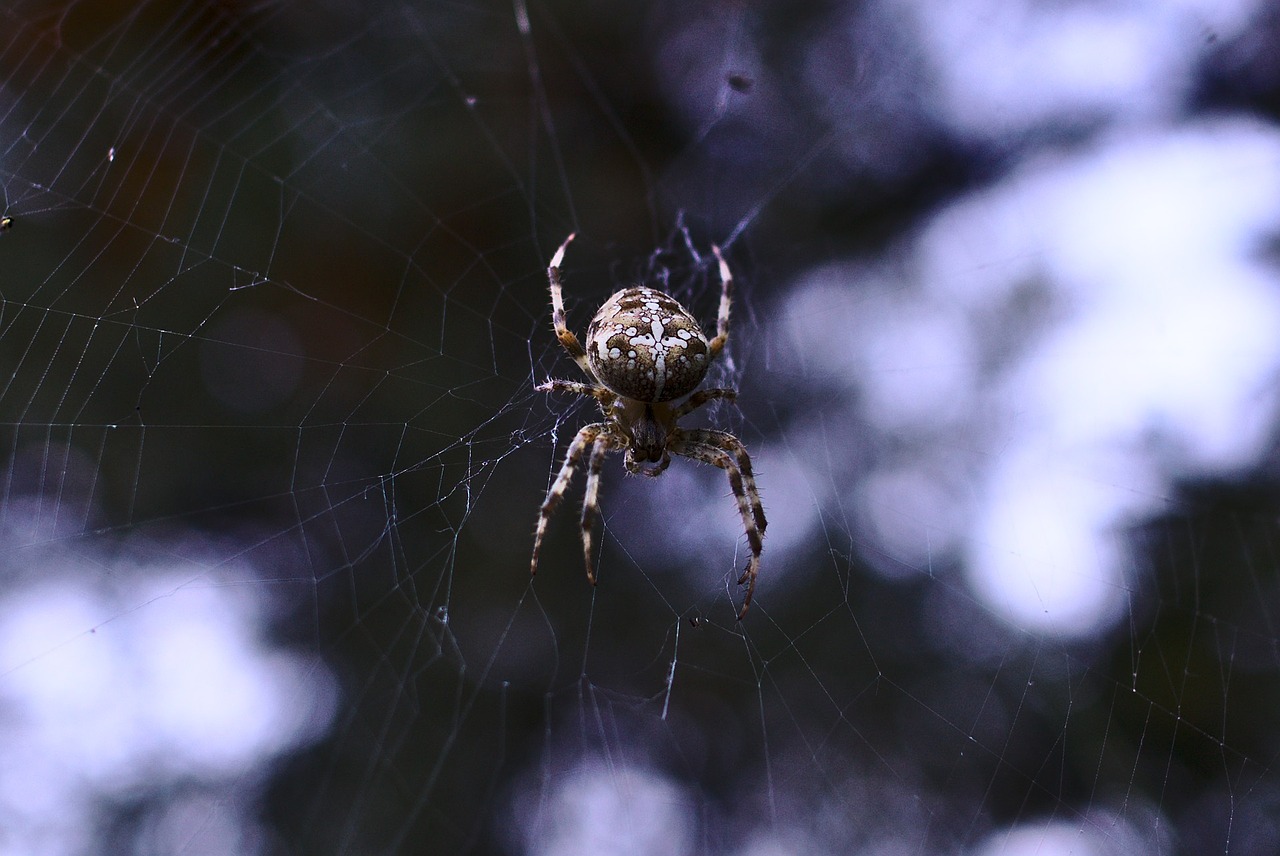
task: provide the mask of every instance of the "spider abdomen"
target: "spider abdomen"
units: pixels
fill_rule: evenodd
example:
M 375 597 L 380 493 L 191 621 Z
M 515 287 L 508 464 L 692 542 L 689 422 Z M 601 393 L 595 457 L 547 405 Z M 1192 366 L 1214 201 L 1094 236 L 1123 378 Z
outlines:
M 588 326 L 585 351 L 592 369 L 603 384 L 621 397 L 644 402 L 666 402 L 692 392 L 702 380 L 708 368 L 709 343 L 696 320 L 678 301 L 661 291 L 643 286 L 620 290 L 602 305 Z

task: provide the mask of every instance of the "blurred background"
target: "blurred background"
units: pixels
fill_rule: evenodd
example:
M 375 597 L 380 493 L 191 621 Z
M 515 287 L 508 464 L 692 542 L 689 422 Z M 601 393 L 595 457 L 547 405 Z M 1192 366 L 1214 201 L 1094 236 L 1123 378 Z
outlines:
M 1273 854 L 1280 845 L 1280 388 L 1280 10 L 1263 0 L 757 2 L 274 3 L 1 1 L 0 6 L 0 822 L 0 854 L 636 853 Z M 581 472 L 552 522 L 536 579 L 527 574 L 536 515 L 575 431 L 599 416 L 590 400 L 535 391 L 547 377 L 581 379 L 551 330 L 546 264 L 567 233 L 578 233 L 563 265 L 569 326 L 579 332 L 612 291 L 643 281 L 664 288 L 712 326 L 721 289 L 710 246 L 720 245 L 737 279 L 729 346 L 706 382 L 739 389 L 738 404 L 703 407 L 684 424 L 732 431 L 750 450 L 769 522 L 755 604 L 737 621 L 747 543 L 723 472 L 680 458 L 658 480 L 627 478 L 618 455 L 604 463 L 597 588 L 585 582 L 578 522 Z

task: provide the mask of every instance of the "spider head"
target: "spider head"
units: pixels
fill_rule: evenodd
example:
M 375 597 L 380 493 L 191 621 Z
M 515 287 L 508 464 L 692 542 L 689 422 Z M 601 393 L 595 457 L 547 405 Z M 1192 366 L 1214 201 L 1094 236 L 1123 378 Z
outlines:
M 632 444 L 631 448 L 633 460 L 639 463 L 660 461 L 665 449 L 667 431 L 655 418 L 652 406 L 645 406 L 643 415 L 631 427 Z
M 634 473 L 642 470 L 641 465 L 647 463 L 657 464 L 660 469 L 665 467 L 663 462 L 670 459 L 667 449 L 668 438 L 674 427 L 671 405 L 664 403 L 651 403 L 625 399 L 615 413 L 615 417 L 629 438 L 627 453 L 627 469 Z M 645 473 L 656 474 L 650 470 Z

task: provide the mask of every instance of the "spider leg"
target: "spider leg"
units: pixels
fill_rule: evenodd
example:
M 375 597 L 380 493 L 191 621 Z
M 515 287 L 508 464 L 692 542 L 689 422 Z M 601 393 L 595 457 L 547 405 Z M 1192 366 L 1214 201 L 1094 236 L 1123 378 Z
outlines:
M 572 232 L 552 257 L 547 273 L 553 308 L 553 327 L 560 343 L 592 382 L 597 379 L 589 364 L 585 350 L 574 333 L 568 329 L 563 301 L 560 268 L 567 247 L 575 236 Z
M 594 446 L 599 435 L 607 429 L 605 423 L 594 423 L 585 426 L 578 431 L 568 449 L 557 477 L 546 495 L 539 512 L 531 561 L 531 575 L 536 574 L 538 565 L 541 545 L 550 519 L 557 505 L 563 496 L 581 457 L 588 447 Z
M 581 526 L 587 581 L 594 586 L 596 581 L 593 564 L 594 545 L 593 530 L 593 522 L 598 513 L 598 498 L 603 460 L 609 448 L 609 441 L 605 435 L 597 439 L 593 445 L 588 461 L 586 488 L 582 507 Z
M 695 392 L 682 404 L 673 411 L 671 417 L 673 423 L 709 401 L 720 399 L 732 402 L 736 400 L 737 390 L 725 388 L 712 388 Z
M 754 476 L 750 458 L 743 444 L 734 436 L 726 432 L 708 429 L 690 429 L 681 431 L 684 438 L 698 444 L 708 445 L 732 454 L 740 472 L 744 485 L 746 496 L 750 498 L 752 517 L 759 531 L 763 534 L 767 525 Z
M 729 331 L 730 312 L 734 279 L 718 245 L 712 245 L 712 250 L 718 262 L 720 277 L 722 281 L 722 293 L 719 307 L 717 323 L 717 335 L 709 342 L 709 360 L 714 360 L 722 350 L 727 342 Z
M 765 522 L 764 514 L 750 468 L 749 457 L 739 441 L 724 432 L 699 430 L 681 431 L 671 446 L 671 451 L 725 470 L 741 516 L 751 555 L 743 574 L 737 581 L 739 585 L 746 584 L 747 590 L 737 618 L 742 621 L 750 606 L 757 581 Z
M 547 381 L 537 386 L 536 390 L 544 392 L 566 392 L 594 398 L 598 401 L 607 414 L 609 408 L 617 398 L 616 394 L 604 387 L 592 384 L 558 379 L 548 379 Z

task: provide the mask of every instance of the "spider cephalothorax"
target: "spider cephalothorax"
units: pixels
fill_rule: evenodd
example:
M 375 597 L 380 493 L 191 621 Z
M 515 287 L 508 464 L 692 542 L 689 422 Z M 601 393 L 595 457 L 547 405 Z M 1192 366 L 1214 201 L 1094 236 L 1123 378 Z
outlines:
M 630 473 L 657 476 L 667 468 L 674 453 L 725 469 L 742 518 L 751 555 L 738 584 L 748 584 L 738 619 L 746 615 L 754 593 L 766 522 L 747 451 L 736 437 L 723 431 L 679 428 L 678 419 L 711 400 L 735 400 L 736 391 L 722 387 L 695 391 L 727 341 L 733 279 L 719 248 L 713 246 L 723 284 L 715 338 L 708 339 L 694 317 L 673 297 L 644 285 L 618 291 L 601 306 L 588 326 L 585 348 L 566 324 L 559 268 L 572 233 L 555 253 L 547 269 L 553 309 L 553 326 L 560 342 L 591 383 L 552 379 L 537 387 L 542 391 L 563 391 L 594 397 L 606 419 L 582 427 L 571 442 L 560 470 L 540 509 L 530 570 L 536 573 L 541 545 L 549 520 L 582 457 L 587 457 L 588 475 L 581 522 L 587 578 L 594 585 L 592 525 L 598 508 L 599 481 L 604 455 L 611 450 L 625 450 L 624 463 Z M 687 395 L 686 401 L 677 405 L 673 401 Z

